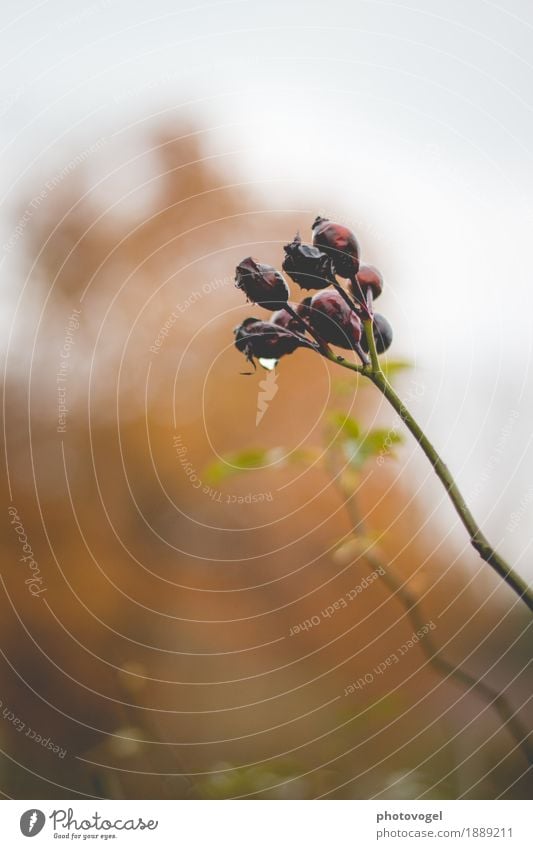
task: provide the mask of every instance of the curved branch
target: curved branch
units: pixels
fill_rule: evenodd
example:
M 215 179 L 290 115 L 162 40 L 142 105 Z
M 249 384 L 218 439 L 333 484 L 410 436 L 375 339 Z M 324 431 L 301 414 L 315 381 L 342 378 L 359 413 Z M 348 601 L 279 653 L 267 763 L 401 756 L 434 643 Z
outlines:
M 455 665 L 442 656 L 442 650 L 437 647 L 429 632 L 419 644 L 429 663 L 437 672 L 455 680 L 460 685 L 467 686 L 491 705 L 498 714 L 504 726 L 514 739 L 529 763 L 533 765 L 533 748 L 529 741 L 529 733 L 519 719 L 504 695 L 460 667 Z M 375 552 L 367 548 L 362 555 L 374 570 L 379 570 L 382 580 L 403 607 L 415 631 L 420 630 L 426 623 L 419 610 L 419 601 L 415 594 L 406 586 L 401 577 L 396 575 L 389 563 L 385 564 Z M 365 522 L 355 504 L 354 495 L 346 492 L 333 468 L 329 468 L 329 473 L 343 500 L 344 505 L 354 529 L 354 538 L 359 534 L 366 537 Z
M 368 319 L 364 323 L 371 361 L 371 366 L 358 366 L 344 359 L 340 359 L 330 352 L 325 354 L 330 360 L 345 368 L 356 371 L 371 380 L 393 407 L 423 450 L 443 485 L 463 525 L 469 533 L 471 545 L 478 553 L 514 591 L 532 612 L 533 610 L 533 593 L 525 582 L 494 549 L 484 535 L 469 509 L 451 473 L 433 445 L 388 381 L 380 366 L 373 333 L 372 320 Z

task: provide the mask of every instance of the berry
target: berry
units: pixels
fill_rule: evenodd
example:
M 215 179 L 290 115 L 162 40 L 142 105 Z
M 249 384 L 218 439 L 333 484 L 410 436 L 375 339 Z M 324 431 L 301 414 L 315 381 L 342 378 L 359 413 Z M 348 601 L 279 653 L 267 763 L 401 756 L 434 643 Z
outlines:
M 286 256 L 281 268 L 303 289 L 323 289 L 334 281 L 331 259 L 316 247 L 302 244 L 301 235 L 297 234 L 292 242 L 284 246 Z
M 301 323 L 285 309 L 282 309 L 273 313 L 270 320 L 270 323 L 294 332 L 302 332 L 303 329 Z M 293 305 L 293 309 L 297 312 L 300 305 Z
M 235 286 L 245 292 L 248 300 L 272 311 L 281 309 L 287 303 L 289 296 L 289 289 L 282 275 L 272 266 L 259 263 L 250 256 L 241 261 L 236 268 Z
M 355 235 L 349 228 L 317 216 L 312 226 L 313 232 L 313 245 L 329 256 L 332 262 L 334 272 L 342 278 L 353 278 L 359 268 L 359 246 Z
M 283 356 L 293 353 L 298 347 L 307 347 L 314 348 L 313 343 L 283 327 L 251 317 L 246 319 L 243 323 L 234 329 L 235 343 L 236 348 L 245 354 L 247 359 L 255 365 L 254 358 L 269 359 L 279 359 Z
M 383 287 L 383 278 L 378 269 L 370 265 L 361 265 L 357 274 L 357 279 L 365 297 L 368 289 L 370 289 L 374 300 L 382 293 Z M 359 292 L 351 280 L 348 287 L 355 298 L 359 298 Z
M 378 354 L 384 353 L 391 345 L 393 337 L 393 331 L 391 326 L 387 319 L 379 313 L 375 313 L 373 317 L 373 332 L 376 348 Z M 361 345 L 364 351 L 368 353 L 369 349 L 365 334 L 363 334 L 361 341 Z
M 310 320 L 313 327 L 323 340 L 345 349 L 357 349 L 362 336 L 362 325 L 359 317 L 346 303 L 336 290 L 329 289 L 320 292 L 313 296 L 309 309 Z
M 312 300 L 312 296 L 308 296 L 301 301 L 296 307 L 296 311 L 299 316 L 305 320 L 310 320 L 310 308 Z

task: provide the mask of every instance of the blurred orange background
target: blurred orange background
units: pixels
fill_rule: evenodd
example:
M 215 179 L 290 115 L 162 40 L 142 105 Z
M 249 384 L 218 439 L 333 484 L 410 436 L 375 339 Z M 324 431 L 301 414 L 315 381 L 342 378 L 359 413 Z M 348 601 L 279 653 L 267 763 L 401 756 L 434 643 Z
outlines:
M 2 655 L 1 790 L 11 797 L 212 798 L 245 797 L 527 798 L 531 791 L 524 755 L 485 699 L 435 671 L 418 645 L 373 682 L 345 696 L 345 688 L 373 670 L 410 638 L 414 629 L 403 605 L 378 579 L 345 608 L 291 637 L 291 629 L 333 604 L 372 571 L 365 558 L 336 544 L 352 530 L 342 497 L 321 462 L 290 463 L 290 452 L 322 444 L 328 409 L 341 407 L 366 425 L 394 426 L 394 416 L 373 392 L 306 351 L 299 351 L 278 365 L 277 391 L 258 427 L 255 423 L 261 369 L 252 376 L 233 344 L 232 327 L 259 308 L 246 306 L 233 285 L 234 264 L 249 253 L 280 267 L 283 244 L 319 213 L 308 196 L 280 209 L 209 156 L 203 129 L 163 123 L 132 162 L 122 162 L 119 144 L 104 151 L 117 162 L 115 178 L 132 187 L 131 207 L 125 191 L 115 205 L 98 190 L 98 149 L 89 168 L 82 162 L 46 196 L 46 214 L 33 214 L 24 226 L 25 267 L 4 384 L 6 510 L 2 536 Z M 437 491 L 420 477 L 415 445 L 408 439 L 394 458 L 359 481 L 356 497 L 383 562 L 417 596 L 423 621 L 436 623 L 432 638 L 448 657 L 503 692 L 525 727 L 531 727 L 528 619 L 459 535 L 450 535 L 430 507 Z M 270 449 L 269 462 L 213 483 L 208 471 L 216 459 L 256 447 Z M 47 590 L 33 597 L 25 580 L 29 573 L 6 509 L 14 504 Z M 426 375 L 418 369 L 397 377 L 398 390 L 408 395 L 412 379 L 425 386 Z M 149 197 L 138 210 L 139 170 L 151 175 Z M 369 251 L 379 249 L 364 227 L 358 234 Z M 32 201 L 22 198 L 16 221 Z

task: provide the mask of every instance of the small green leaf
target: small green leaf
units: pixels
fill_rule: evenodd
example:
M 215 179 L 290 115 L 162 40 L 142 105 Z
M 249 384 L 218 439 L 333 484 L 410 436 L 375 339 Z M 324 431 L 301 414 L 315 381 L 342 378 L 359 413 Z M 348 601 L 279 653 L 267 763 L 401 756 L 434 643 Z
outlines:
M 328 421 L 338 433 L 339 432 L 353 440 L 358 440 L 360 436 L 361 430 L 357 421 L 342 411 L 333 411 L 328 416 Z
M 318 459 L 322 453 L 321 449 L 317 447 L 302 447 L 290 452 L 287 457 L 287 461 L 291 463 L 305 463 L 303 464 L 311 463 Z
M 376 455 L 386 450 L 390 450 L 390 446 L 402 443 L 403 437 L 393 429 L 374 429 L 367 434 L 364 441 L 364 450 L 368 457 Z
M 383 371 L 388 378 L 392 378 L 399 372 L 411 369 L 413 365 L 409 360 L 390 360 L 384 359 L 380 364 Z
M 241 472 L 264 464 L 268 457 L 269 453 L 268 449 L 253 448 L 227 455 L 208 466 L 205 471 L 205 476 L 208 482 L 216 484 L 233 475 Z
M 290 452 L 284 446 L 279 446 L 268 449 L 264 448 L 252 448 L 228 454 L 209 465 L 203 472 L 207 483 L 216 484 L 230 477 L 250 469 L 254 470 L 260 467 L 276 465 L 281 467 L 289 463 L 295 463 L 310 464 L 318 459 L 323 451 L 318 447 L 311 446 L 298 448 Z
M 343 440 L 342 445 L 344 454 L 352 469 L 359 471 L 369 459 L 383 453 L 390 457 L 394 457 L 392 446 L 399 444 L 403 441 L 403 437 L 394 430 L 381 429 L 379 428 L 370 431 L 358 440 L 350 439 Z

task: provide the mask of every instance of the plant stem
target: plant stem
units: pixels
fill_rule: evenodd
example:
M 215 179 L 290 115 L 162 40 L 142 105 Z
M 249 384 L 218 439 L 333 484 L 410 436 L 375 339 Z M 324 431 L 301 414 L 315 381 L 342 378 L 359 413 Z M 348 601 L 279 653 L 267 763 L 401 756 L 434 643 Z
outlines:
M 303 329 L 304 333 L 307 332 L 314 338 L 318 346 L 318 352 L 330 359 L 337 361 L 328 346 L 320 336 L 316 332 L 309 322 L 305 321 L 294 309 L 291 305 L 287 303 L 283 307 L 288 314 L 298 322 L 299 326 Z
M 381 369 L 378 356 L 373 331 L 373 319 L 365 319 L 364 324 L 364 331 L 366 336 L 372 367 L 371 374 L 381 374 L 385 377 Z
M 533 749 L 528 740 L 528 732 L 504 696 L 492 687 L 461 668 L 454 665 L 442 655 L 442 650 L 437 647 L 429 633 L 419 644 L 431 666 L 439 673 L 441 673 L 476 692 L 493 707 L 525 756 L 529 764 L 533 764 Z M 415 631 L 424 627 L 426 622 L 419 609 L 419 599 L 405 584 L 401 577 L 367 545 L 362 555 L 374 570 L 379 570 L 381 579 L 395 597 L 402 605 Z M 330 476 L 341 496 L 352 525 L 354 538 L 366 536 L 365 522 L 360 513 L 353 494 L 346 491 L 333 465 L 328 463 Z
M 338 293 L 343 299 L 349 308 L 354 312 L 358 313 L 358 307 L 341 285 L 337 281 L 332 284 Z
M 462 523 L 469 534 L 471 544 L 478 553 L 517 594 L 531 611 L 533 611 L 533 593 L 523 579 L 519 577 L 500 555 L 492 547 L 484 535 L 469 509 L 452 475 L 435 448 L 388 381 L 380 366 L 374 338 L 372 319 L 367 319 L 364 324 L 371 362 L 371 367 L 361 367 L 347 361 L 339 362 L 335 356 L 328 357 L 343 367 L 354 370 L 370 379 L 390 403 L 421 447 L 442 483 Z

